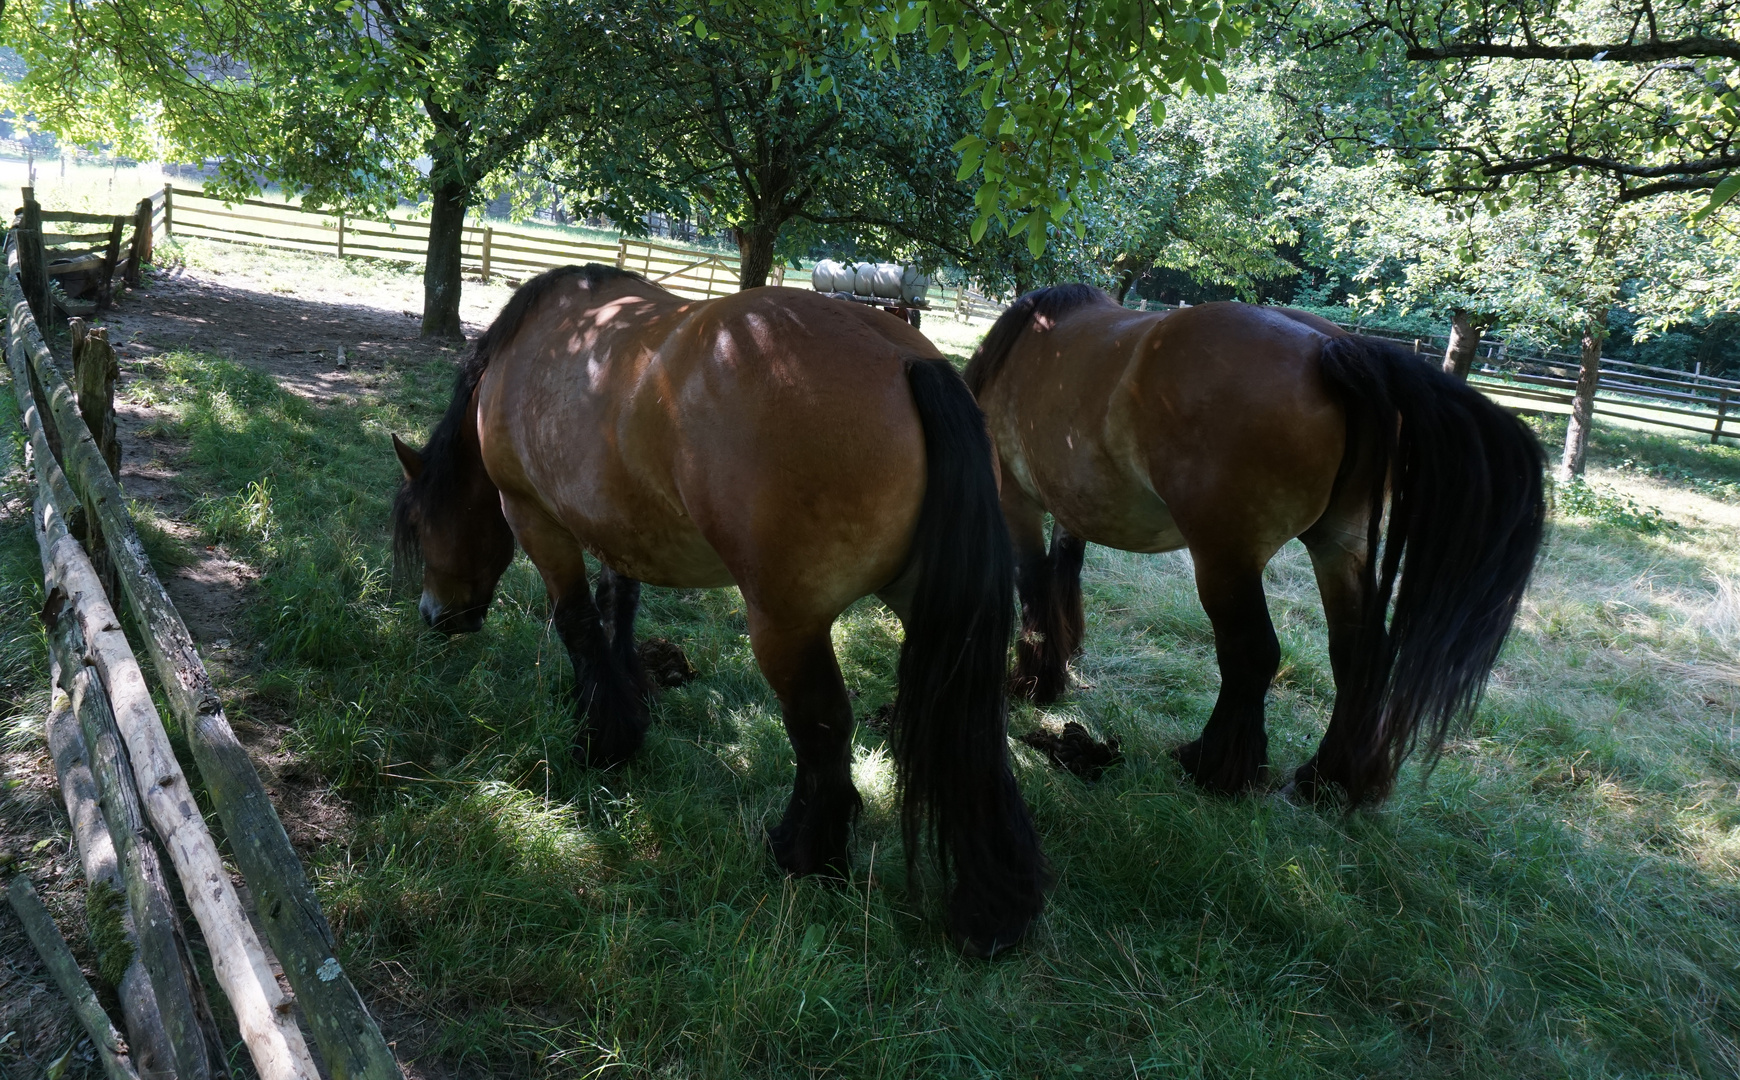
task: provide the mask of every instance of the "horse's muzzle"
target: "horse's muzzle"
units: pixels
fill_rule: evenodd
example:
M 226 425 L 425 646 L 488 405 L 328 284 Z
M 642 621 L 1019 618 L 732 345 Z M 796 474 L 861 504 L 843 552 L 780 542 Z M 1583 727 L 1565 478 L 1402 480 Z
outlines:
M 458 609 L 445 608 L 428 593 L 424 592 L 419 603 L 419 610 L 426 623 L 434 630 L 448 635 L 476 632 L 482 628 L 487 610 L 487 604 Z

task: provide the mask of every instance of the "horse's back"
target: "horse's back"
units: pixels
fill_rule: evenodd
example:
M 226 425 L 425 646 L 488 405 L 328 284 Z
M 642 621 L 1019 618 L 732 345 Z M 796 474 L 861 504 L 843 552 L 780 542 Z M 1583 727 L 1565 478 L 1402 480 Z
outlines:
M 485 383 L 491 406 L 483 422 L 498 433 L 495 452 L 485 437 L 486 458 L 504 491 L 533 500 L 589 550 L 630 576 L 656 584 L 698 586 L 737 583 L 750 593 L 803 595 L 842 605 L 886 583 L 901 567 L 923 489 L 922 434 L 905 375 L 904 356 L 936 354 L 926 339 L 895 318 L 796 289 L 757 289 L 709 301 L 685 302 L 644 286 L 571 313 L 559 297 L 493 361 Z
M 1016 344 L 987 400 L 1004 457 L 1019 456 L 1018 474 L 1035 498 L 1089 540 L 1134 550 L 1159 550 L 1191 544 L 1234 527 L 1290 538 L 1315 520 L 1327 502 L 1345 442 L 1345 423 L 1317 368 L 1317 356 L 1329 334 L 1305 313 L 1223 301 L 1156 314 L 1132 312 L 1109 304 L 1088 304 L 1059 316 L 1049 327 L 1032 329 Z

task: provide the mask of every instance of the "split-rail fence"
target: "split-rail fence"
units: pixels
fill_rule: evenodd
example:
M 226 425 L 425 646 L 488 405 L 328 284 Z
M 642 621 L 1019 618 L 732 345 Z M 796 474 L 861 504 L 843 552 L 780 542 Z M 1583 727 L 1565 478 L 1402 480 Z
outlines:
M 33 518 L 48 599 L 43 614 L 50 642 L 52 700 L 45 727 L 89 888 L 103 882 L 125 896 L 119 915 L 134 955 L 117 989 L 127 1032 L 116 1031 L 35 892 L 28 870 L 0 858 L 0 880 L 27 933 L 91 1039 L 111 1080 L 169 1076 L 197 1080 L 224 1074 L 225 1038 L 213 1029 L 167 881 L 173 872 L 210 954 L 214 976 L 258 1075 L 265 1080 L 320 1080 L 303 1024 L 333 1080 L 397 1080 L 403 1073 L 336 954 L 336 940 L 266 790 L 231 726 L 192 638 L 145 553 L 118 482 L 112 394 L 118 367 L 104 328 L 70 322 L 71 366 L 55 356 L 36 324 L 60 305 L 46 293 L 36 313 L 20 282 L 22 241 L 42 242 L 19 227 L 6 239 L 0 284 L 6 366 L 26 437 L 27 468 L 34 473 Z M 164 701 L 191 753 L 228 849 L 221 851 L 168 736 L 157 700 Z M 122 628 L 121 613 L 130 618 L 144 652 L 142 664 Z M 253 903 L 246 906 L 229 869 L 233 863 Z

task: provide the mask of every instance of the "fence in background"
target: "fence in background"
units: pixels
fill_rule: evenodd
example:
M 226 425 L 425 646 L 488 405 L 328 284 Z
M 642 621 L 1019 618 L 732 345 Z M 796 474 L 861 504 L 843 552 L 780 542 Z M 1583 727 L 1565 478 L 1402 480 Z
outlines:
M 108 215 L 65 211 L 46 211 L 35 201 L 33 188 L 23 188 L 23 203 L 12 223 L 22 285 L 33 306 L 45 316 L 54 308 L 70 316 L 88 316 L 112 303 L 115 278 L 120 277 L 126 286 L 138 286 L 141 267 L 151 260 L 155 230 L 162 219 L 164 194 L 140 200 L 131 214 Z M 103 226 L 95 231 L 78 231 L 81 226 Z
M 1602 358 L 1594 410 L 1596 415 L 1615 417 L 1708 436 L 1713 444 L 1723 438 L 1740 438 L 1740 422 L 1730 429 L 1726 418 L 1731 411 L 1740 413 L 1740 380 L 1736 380 Z M 1519 409 L 1539 411 L 1541 406 L 1569 410 L 1582 362 L 1578 355 L 1553 351 L 1530 352 L 1515 350 L 1500 339 L 1482 339 L 1468 379 L 1500 402 Z M 1441 362 L 1448 340 L 1445 336 L 1417 336 L 1339 323 L 1349 331 L 1390 340 L 1432 363 Z M 1184 306 L 1141 300 L 1134 305 L 1138 310 L 1173 310 Z
M 147 260 L 155 231 L 281 249 L 416 263 L 426 258 L 429 223 L 392 216 L 363 219 L 254 198 L 231 203 L 196 190 L 165 185 L 162 193 L 140 203 L 134 214 L 134 239 L 126 261 L 110 256 L 106 266 L 136 273 L 141 242 Z M 674 293 L 700 299 L 738 292 L 739 260 L 733 255 L 624 237 L 614 243 L 483 225 L 464 226 L 462 271 L 516 282 L 556 266 L 587 262 L 604 263 L 635 271 Z M 1740 381 L 1603 358 L 1595 413 L 1720 438 L 1740 438 L 1740 427 L 1730 429 L 1727 415 L 1740 405 Z M 1516 352 L 1500 339 L 1481 340 L 1470 379 L 1490 394 L 1518 408 L 1570 408 L 1581 358 L 1564 352 Z M 964 287 L 933 287 L 928 310 L 960 319 L 995 319 L 1004 304 Z M 1441 356 L 1447 339 L 1441 336 L 1413 336 L 1354 326 L 1344 328 L 1392 340 L 1429 360 Z M 121 217 L 42 213 L 43 222 L 110 224 L 103 249 L 112 251 Z M 98 240 L 98 234 L 45 234 L 45 240 L 86 243 Z M 1139 300 L 1135 307 L 1162 311 L 1182 306 Z M 97 248 L 87 248 L 80 258 L 100 259 Z M 773 284 L 783 284 L 784 268 L 775 268 Z M 142 230 L 148 203 L 150 228 Z
M 227 201 L 190 188 L 166 185 L 160 200 L 166 212 L 165 229 L 171 234 L 290 250 L 414 263 L 425 260 L 430 223 L 405 217 L 357 218 L 340 213 L 310 210 L 287 203 L 254 199 Z M 467 224 L 462 235 L 462 272 L 516 283 L 555 266 L 589 262 L 605 263 L 637 272 L 672 292 L 696 298 L 723 296 L 738 291 L 740 260 L 736 255 L 625 237 L 613 243 L 533 231 Z M 929 299 L 929 311 L 953 314 L 957 319 L 996 318 L 1004 306 L 969 287 L 935 287 Z M 783 284 L 787 270 L 776 266 L 770 283 Z
M 361 218 L 260 199 L 226 200 L 192 189 L 166 185 L 164 193 L 169 214 L 165 227 L 170 234 L 290 250 L 421 264 L 426 256 L 431 225 L 426 221 L 390 215 L 378 218 Z M 737 292 L 739 259 L 730 255 L 624 237 L 614 243 L 468 223 L 463 229 L 462 272 L 517 282 L 550 268 L 577 263 L 604 263 L 635 271 L 672 292 L 700 299 Z

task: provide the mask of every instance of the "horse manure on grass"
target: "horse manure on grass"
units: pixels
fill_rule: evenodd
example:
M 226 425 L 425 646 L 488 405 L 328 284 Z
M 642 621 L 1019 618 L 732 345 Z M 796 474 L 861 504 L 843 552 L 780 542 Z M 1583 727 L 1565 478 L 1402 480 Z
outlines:
M 1083 725 L 1075 721 L 1068 721 L 1060 734 L 1043 728 L 1017 737 L 1020 742 L 1044 753 L 1053 766 L 1070 772 L 1087 781 L 1097 781 L 1106 769 L 1122 760 L 1119 740 L 1114 735 L 1103 741 L 1096 740 Z
M 659 689 L 680 686 L 698 677 L 699 673 L 689 660 L 680 646 L 666 638 L 652 637 L 642 641 L 638 648 L 640 659 L 649 678 Z

